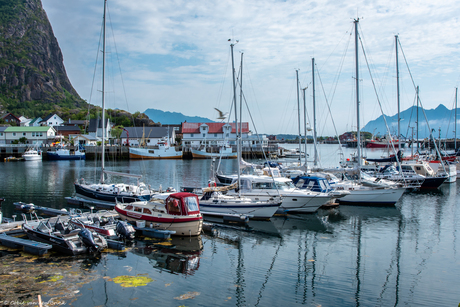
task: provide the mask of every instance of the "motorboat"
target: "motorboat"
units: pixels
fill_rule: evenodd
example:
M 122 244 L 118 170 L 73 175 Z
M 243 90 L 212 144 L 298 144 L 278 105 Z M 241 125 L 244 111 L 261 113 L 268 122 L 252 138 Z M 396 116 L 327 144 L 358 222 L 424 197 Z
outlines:
M 35 222 L 29 222 L 26 218 L 22 226 L 29 239 L 52 245 L 52 249 L 58 252 L 70 255 L 75 255 L 84 254 L 92 251 L 94 252 L 104 250 L 107 246 L 107 242 L 104 237 L 87 229 L 82 229 L 75 227 L 70 223 L 61 221 L 60 217 L 41 220 Z
M 282 203 L 276 213 L 314 213 L 323 205 L 329 202 L 333 196 L 327 193 L 317 192 L 306 190 L 302 190 L 295 187 L 291 179 L 279 175 L 279 173 L 273 173 L 280 171 L 276 169 L 270 169 L 270 173 L 274 176 L 264 175 L 241 175 L 240 181 L 241 191 L 229 190 L 226 195 L 236 195 L 239 193 L 244 196 L 253 198 L 257 200 L 264 200 L 275 197 L 280 196 L 282 200 Z M 237 182 L 238 178 L 234 177 L 233 183 Z
M 199 201 L 196 194 L 183 192 L 177 193 L 163 193 L 155 195 L 148 201 L 139 201 L 126 204 L 117 202 L 115 209 L 122 220 L 138 224 L 144 224 L 145 228 L 150 228 L 154 229 L 175 231 L 174 235 L 181 236 L 196 236 L 201 234 L 203 218 L 200 212 Z
M 107 238 L 112 239 L 117 239 L 119 238 L 129 240 L 133 240 L 135 236 L 135 230 L 132 225 L 126 222 L 127 221 L 116 220 L 111 216 L 107 217 L 96 215 L 82 215 L 78 216 L 72 216 L 69 222 L 80 228 L 86 228 L 96 232 L 102 235 Z
M 42 151 L 34 147 L 30 147 L 32 148 L 28 148 L 23 154 L 22 157 L 23 157 L 25 161 L 42 161 Z

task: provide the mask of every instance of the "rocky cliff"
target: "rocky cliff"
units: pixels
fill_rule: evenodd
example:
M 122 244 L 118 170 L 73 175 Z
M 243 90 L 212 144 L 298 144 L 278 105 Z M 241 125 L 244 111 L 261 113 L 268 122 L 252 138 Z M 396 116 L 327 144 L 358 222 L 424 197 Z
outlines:
M 42 6 L 41 0 L 0 0 L 0 112 L 5 111 L 9 108 L 16 108 L 20 105 L 27 106 L 31 103 L 49 104 L 47 109 L 60 105 L 64 100 L 69 108 L 69 103 L 78 107 L 83 102 L 69 81 L 63 62 L 63 56 L 46 14 Z

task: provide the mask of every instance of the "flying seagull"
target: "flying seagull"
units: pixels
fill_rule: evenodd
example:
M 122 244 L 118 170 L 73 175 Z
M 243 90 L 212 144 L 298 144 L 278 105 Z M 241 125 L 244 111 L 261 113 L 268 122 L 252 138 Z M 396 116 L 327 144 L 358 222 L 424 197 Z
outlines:
M 219 117 L 216 119 L 219 119 L 223 121 L 226 119 L 229 113 L 228 112 L 224 113 L 218 109 L 216 107 L 215 110 L 219 113 Z

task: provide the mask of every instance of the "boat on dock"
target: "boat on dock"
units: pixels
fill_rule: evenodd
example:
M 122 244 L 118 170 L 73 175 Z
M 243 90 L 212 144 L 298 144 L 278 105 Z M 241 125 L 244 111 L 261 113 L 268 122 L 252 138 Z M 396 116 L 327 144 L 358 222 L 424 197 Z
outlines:
M 57 146 L 56 151 L 49 151 L 47 152 L 47 156 L 48 160 L 85 160 L 86 158 L 86 154 L 83 148 L 80 144 L 77 149 L 73 150 L 71 150 L 67 147 L 66 147 L 62 145 L 58 147 Z

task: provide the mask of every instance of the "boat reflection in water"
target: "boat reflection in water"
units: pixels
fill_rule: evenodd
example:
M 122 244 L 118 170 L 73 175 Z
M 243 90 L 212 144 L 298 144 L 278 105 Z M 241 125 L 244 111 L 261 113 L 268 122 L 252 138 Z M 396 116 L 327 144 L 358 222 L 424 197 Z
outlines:
M 154 268 L 174 274 L 177 273 L 187 275 L 193 275 L 196 270 L 198 270 L 200 262 L 200 258 L 203 248 L 202 237 L 201 236 L 181 237 L 173 237 L 169 240 L 167 242 L 137 241 L 135 247 L 130 251 L 136 255 L 147 257 Z

